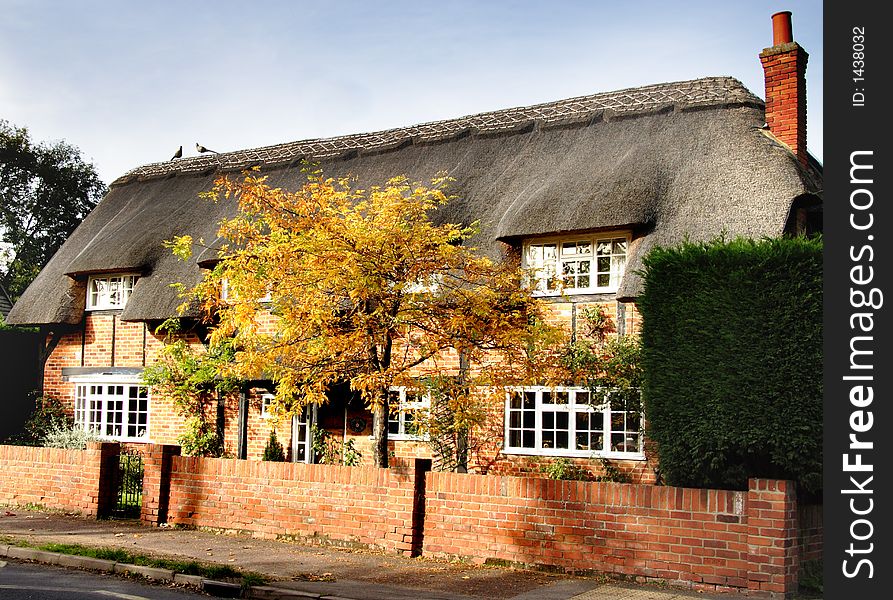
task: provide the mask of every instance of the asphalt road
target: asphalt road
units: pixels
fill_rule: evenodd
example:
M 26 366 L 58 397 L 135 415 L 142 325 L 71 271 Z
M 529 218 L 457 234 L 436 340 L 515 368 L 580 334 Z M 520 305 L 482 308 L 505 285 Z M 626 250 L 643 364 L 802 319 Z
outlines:
M 114 576 L 30 563 L 8 562 L 0 561 L 0 597 L 4 600 L 189 600 L 194 599 L 208 600 L 212 597 L 207 595 L 143 583 Z

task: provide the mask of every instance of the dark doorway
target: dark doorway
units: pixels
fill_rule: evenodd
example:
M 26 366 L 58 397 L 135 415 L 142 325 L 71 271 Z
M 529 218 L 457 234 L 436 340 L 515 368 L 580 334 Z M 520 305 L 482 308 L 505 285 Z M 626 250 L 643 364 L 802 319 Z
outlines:
M 426 474 L 431 471 L 432 465 L 432 459 L 415 459 L 414 467 L 415 471 L 412 522 L 412 537 L 411 556 L 416 557 L 422 554 L 423 546 L 425 511 L 425 502 Z

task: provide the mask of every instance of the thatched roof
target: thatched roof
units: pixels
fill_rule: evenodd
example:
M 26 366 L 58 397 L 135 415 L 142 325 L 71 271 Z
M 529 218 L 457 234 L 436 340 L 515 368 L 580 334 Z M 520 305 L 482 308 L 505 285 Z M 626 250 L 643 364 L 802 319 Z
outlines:
M 312 140 L 147 165 L 131 171 L 113 183 L 108 194 L 67 241 L 11 311 L 10 323 L 79 323 L 84 307 L 83 278 L 93 272 L 136 271 L 142 274 L 121 317 L 130 320 L 155 320 L 174 315 L 180 301 L 170 283 L 194 284 L 202 275 L 197 262 L 210 256 L 206 253 L 187 263 L 177 260 L 161 242 L 183 233 L 215 241 L 217 222 L 234 211 L 234 205 L 198 200 L 198 193 L 209 189 L 216 174 L 259 165 L 274 185 L 296 188 L 303 181 L 302 160 L 317 161 L 328 175 L 356 175 L 363 186 L 400 174 L 423 181 L 444 170 L 456 180 L 450 190 L 460 198 L 440 212 L 439 219 L 457 222 L 481 221 L 483 226 L 477 244 L 496 255 L 500 241 L 515 243 L 526 237 L 552 233 L 627 227 L 639 238 L 631 247 L 627 271 L 617 297 L 634 298 L 640 290 L 641 257 L 652 245 L 713 238 L 718 235 L 772 236 L 781 234 L 793 201 L 802 195 L 820 193 L 820 175 L 804 169 L 788 149 L 763 131 L 763 103 L 733 78 L 709 78 L 623 90 L 368 134 Z

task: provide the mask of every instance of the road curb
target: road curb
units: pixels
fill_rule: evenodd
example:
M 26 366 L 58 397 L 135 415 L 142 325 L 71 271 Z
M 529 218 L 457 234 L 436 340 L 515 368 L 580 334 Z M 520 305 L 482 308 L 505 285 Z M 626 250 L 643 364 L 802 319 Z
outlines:
M 207 579 L 194 575 L 176 574 L 170 570 L 118 562 L 90 557 L 50 552 L 18 546 L 2 545 L 0 549 L 0 556 L 58 566 L 129 575 L 139 575 L 147 579 L 163 582 L 172 582 L 227 597 L 240 597 L 241 585 L 232 583 Z M 272 595 L 251 596 L 253 589 L 268 586 L 251 586 L 246 591 L 246 597 L 276 600 L 280 598 L 320 598 L 319 594 L 311 595 L 292 595 L 290 590 L 276 590 L 283 593 Z
M 7 551 L 7 557 L 36 561 L 48 564 L 56 564 L 60 555 L 56 553 L 38 550 L 31 548 L 27 548 L 14 546 L 10 546 Z
M 171 570 L 125 563 L 115 563 L 114 568 L 114 572 L 136 575 L 140 575 L 146 578 L 166 582 L 172 582 L 174 579 L 174 572 Z
M 269 586 L 251 586 L 246 597 L 257 600 L 274 600 L 301 599 L 320 600 L 323 596 L 318 593 L 308 592 L 297 590 L 291 590 Z
M 58 554 L 57 562 L 53 563 L 62 566 L 109 572 L 114 572 L 117 564 L 115 561 L 95 558 L 78 556 L 74 555 Z
M 198 575 L 189 575 L 178 573 L 174 573 L 173 579 L 174 583 L 196 587 L 201 589 L 203 578 Z
M 242 585 L 228 582 L 224 582 L 213 580 L 203 579 L 201 589 L 207 593 L 220 597 L 227 598 L 240 598 L 242 595 Z
M 223 597 L 242 597 L 258 600 L 357 600 L 353 598 L 262 585 L 250 586 L 243 591 L 239 584 L 202 578 L 201 576 L 174 573 L 170 570 L 118 562 L 90 557 L 44 551 L 31 548 L 8 545 L 1 545 L 0 556 L 31 561 L 58 566 L 129 575 L 139 575 L 147 579 L 163 582 L 172 582 L 194 588 Z

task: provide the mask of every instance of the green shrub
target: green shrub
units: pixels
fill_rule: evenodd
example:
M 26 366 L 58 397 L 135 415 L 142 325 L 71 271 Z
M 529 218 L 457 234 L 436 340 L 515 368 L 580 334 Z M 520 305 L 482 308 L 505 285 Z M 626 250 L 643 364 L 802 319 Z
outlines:
M 662 475 L 672 485 L 746 489 L 748 477 L 795 479 L 807 493 L 821 490 L 822 447 L 822 239 L 786 238 L 755 241 L 740 239 L 653 249 L 645 258 L 645 287 L 638 304 L 643 317 L 643 394 L 651 439 L 656 441 Z
M 267 461 L 282 462 L 286 460 L 284 449 L 282 444 L 278 441 L 275 430 L 271 430 L 269 439 L 264 450 L 262 460 Z
M 559 457 L 541 466 L 541 471 L 551 479 L 556 480 L 575 480 L 584 481 L 592 479 L 590 473 L 584 468 L 572 462 L 567 458 L 563 457 Z
M 183 454 L 188 456 L 209 457 L 221 457 L 225 455 L 225 450 L 223 440 L 215 428 L 200 416 L 191 416 L 186 419 L 184 432 L 178 438 Z

